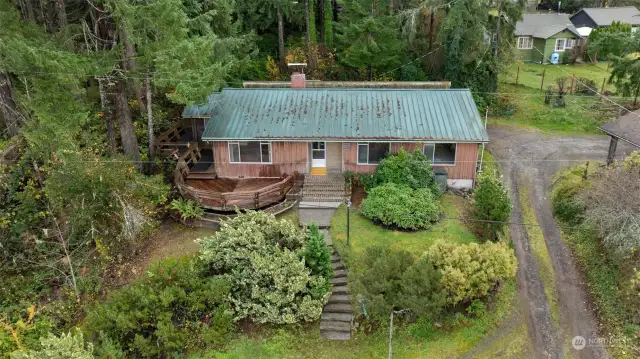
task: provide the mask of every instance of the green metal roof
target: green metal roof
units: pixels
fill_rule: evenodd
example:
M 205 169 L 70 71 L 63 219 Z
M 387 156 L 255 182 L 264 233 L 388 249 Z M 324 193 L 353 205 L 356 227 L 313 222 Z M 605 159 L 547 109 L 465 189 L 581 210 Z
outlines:
M 470 91 L 466 89 L 425 90 L 375 89 L 224 89 L 219 99 L 219 111 L 210 117 L 201 140 L 245 140 L 258 139 L 295 141 L 319 139 L 332 140 L 363 140 L 416 141 L 420 140 L 470 142 L 488 142 L 488 136 Z
M 182 116 L 184 118 L 209 118 L 217 113 L 216 111 L 220 109 L 220 93 L 214 93 L 208 96 L 207 103 L 198 105 L 194 105 L 186 107 L 183 111 Z

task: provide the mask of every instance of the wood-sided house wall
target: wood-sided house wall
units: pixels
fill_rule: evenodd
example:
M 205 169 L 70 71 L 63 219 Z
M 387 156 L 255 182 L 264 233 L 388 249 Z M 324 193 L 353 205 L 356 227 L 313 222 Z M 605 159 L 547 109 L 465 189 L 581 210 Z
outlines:
M 476 176 L 476 170 L 478 158 L 478 143 L 458 143 L 456 146 L 456 156 L 455 165 L 435 166 L 433 168 L 444 168 L 447 172 L 449 180 L 475 180 Z M 357 142 L 352 142 L 345 146 L 343 150 L 344 170 L 350 170 L 356 172 L 368 172 L 373 173 L 377 165 L 363 165 L 357 163 Z M 411 142 L 406 143 L 390 143 L 390 150 L 393 154 L 397 152 L 402 148 L 409 151 L 423 148 L 423 143 Z
M 224 141 L 213 142 L 213 149 L 216 174 L 221 177 L 280 177 L 285 174 L 290 174 L 296 171 L 303 173 L 308 172 L 309 163 L 308 150 L 309 143 L 305 142 L 271 142 L 271 164 L 237 163 L 230 163 L 229 158 L 229 153 L 228 142 Z
M 218 176 L 223 177 L 277 177 L 297 171 L 301 173 L 307 173 L 310 167 L 309 142 L 271 142 L 271 164 L 239 163 L 230 163 L 228 145 L 226 141 L 213 142 L 215 169 Z M 475 181 L 478 162 L 479 143 L 457 143 L 455 165 L 434 166 L 434 167 L 446 169 L 450 185 L 456 181 Z M 342 169 L 356 172 L 374 172 L 377 165 L 365 165 L 357 163 L 357 142 L 346 142 L 342 144 Z M 402 148 L 409 150 L 422 149 L 423 143 L 415 142 L 399 143 L 395 142 L 390 144 L 390 150 L 393 154 Z

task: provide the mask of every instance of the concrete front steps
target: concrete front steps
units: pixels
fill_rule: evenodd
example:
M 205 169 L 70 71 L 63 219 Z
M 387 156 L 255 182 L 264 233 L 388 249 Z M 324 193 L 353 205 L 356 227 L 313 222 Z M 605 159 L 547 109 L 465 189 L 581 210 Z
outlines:
M 332 293 L 327 304 L 324 306 L 320 324 L 320 337 L 331 340 L 350 340 L 351 329 L 353 318 L 353 311 L 351 303 L 351 297 L 347 285 L 347 272 L 338 253 L 334 250 L 332 257 L 332 266 L 334 273 L 334 277 L 331 281 L 332 285 Z

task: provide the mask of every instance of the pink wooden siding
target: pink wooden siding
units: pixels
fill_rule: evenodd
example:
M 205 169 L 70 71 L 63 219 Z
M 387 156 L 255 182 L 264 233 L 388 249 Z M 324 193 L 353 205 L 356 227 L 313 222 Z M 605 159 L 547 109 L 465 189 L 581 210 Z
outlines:
M 475 180 L 476 174 L 476 169 L 478 157 L 478 143 L 457 143 L 456 164 L 453 166 L 433 166 L 446 169 L 449 179 L 471 179 Z M 357 143 L 351 141 L 349 149 L 344 148 L 343 152 L 344 164 L 344 170 L 350 170 L 356 172 L 368 172 L 373 173 L 377 165 L 367 165 L 357 164 Z M 390 147 L 390 151 L 394 153 L 399 151 L 401 147 L 409 150 L 422 149 L 422 143 L 414 143 L 391 143 Z
M 303 173 L 308 171 L 309 163 L 308 151 L 309 145 L 307 142 L 271 142 L 271 164 L 255 164 L 229 163 L 228 141 L 218 141 L 213 143 L 213 149 L 216 174 L 221 177 L 279 177 L 285 174 L 290 174 L 296 171 Z

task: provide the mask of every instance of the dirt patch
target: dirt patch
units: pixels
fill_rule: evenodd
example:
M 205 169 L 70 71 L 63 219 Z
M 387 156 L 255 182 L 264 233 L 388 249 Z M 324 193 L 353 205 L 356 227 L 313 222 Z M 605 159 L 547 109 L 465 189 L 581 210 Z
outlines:
M 360 206 L 361 202 L 366 198 L 366 192 L 363 186 L 359 185 L 355 185 L 352 189 L 351 201 L 354 206 Z
M 158 229 L 132 257 L 118 267 L 115 271 L 114 286 L 120 286 L 126 284 L 143 274 L 153 263 L 163 259 L 183 257 L 193 255 L 198 251 L 199 245 L 195 243 L 195 239 L 211 235 L 216 232 L 210 229 L 200 228 L 189 228 L 179 224 L 171 220 L 162 223 Z
M 560 231 L 552 214 L 548 199 L 552 178 L 561 169 L 587 161 L 602 161 L 606 159 L 609 142 L 608 136 L 567 137 L 547 136 L 538 132 L 504 127 L 491 127 L 489 133 L 491 142 L 488 147 L 499 164 L 510 188 L 513 204 L 512 223 L 522 223 L 522 206 L 518 197 L 518 179 L 521 178 L 532 184 L 531 200 L 538 221 L 541 227 L 553 266 L 556 283 L 556 290 L 559 301 L 560 327 L 557 331 L 552 327 L 549 306 L 535 260 L 531 253 L 527 232 L 520 224 L 511 224 L 510 231 L 519 263 L 518 274 L 518 289 L 525 301 L 530 338 L 537 357 L 563 358 L 566 353 L 579 358 L 592 359 L 609 358 L 605 349 L 595 346 L 588 346 L 577 352 L 571 346 L 572 337 L 579 335 L 587 339 L 598 337 L 598 325 L 594 312 L 589 304 L 587 292 L 569 250 L 561 239 Z M 624 144 L 618 146 L 618 157 L 622 157 L 634 150 L 631 146 Z

